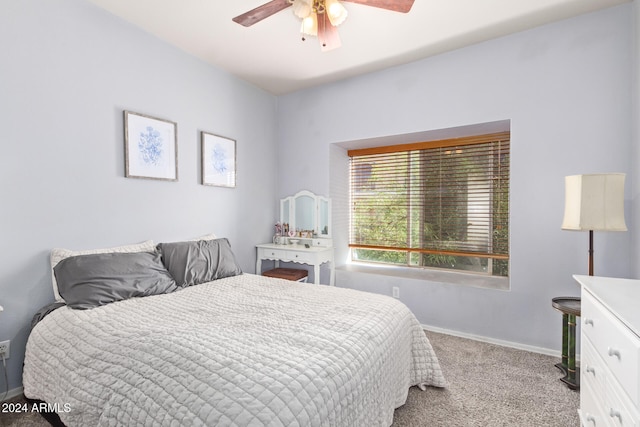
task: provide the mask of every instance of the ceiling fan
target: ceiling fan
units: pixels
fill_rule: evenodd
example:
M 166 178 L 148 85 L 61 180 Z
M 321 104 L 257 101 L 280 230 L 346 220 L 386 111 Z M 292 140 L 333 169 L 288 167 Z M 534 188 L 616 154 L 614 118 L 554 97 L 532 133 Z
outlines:
M 266 18 L 291 6 L 295 15 L 302 20 L 301 25 L 302 40 L 305 40 L 305 36 L 317 36 L 320 42 L 322 51 L 332 50 L 341 46 L 341 42 L 336 27 L 345 21 L 348 12 L 340 2 L 356 3 L 403 13 L 409 12 L 415 0 L 273 0 L 231 19 L 236 23 L 248 27 Z

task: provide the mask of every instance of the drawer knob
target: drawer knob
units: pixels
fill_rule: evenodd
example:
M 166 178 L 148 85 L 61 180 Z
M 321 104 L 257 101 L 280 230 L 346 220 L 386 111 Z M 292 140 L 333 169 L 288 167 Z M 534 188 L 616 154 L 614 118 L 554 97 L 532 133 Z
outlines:
M 620 412 L 611 408 L 610 409 L 609 416 L 612 418 L 618 418 L 619 422 L 622 423 L 622 416 Z
M 590 373 L 594 375 L 594 376 L 596 375 L 596 371 L 595 371 L 594 367 L 590 366 L 587 365 L 586 369 L 584 370 L 588 373 Z
M 608 347 L 608 355 L 612 357 L 616 357 L 619 359 L 621 359 L 621 355 L 620 351 L 614 348 Z
M 594 324 L 593 319 L 586 318 L 584 321 L 585 326 L 586 325 L 590 325 L 593 326 Z
M 596 424 L 596 420 L 594 416 L 590 414 L 587 413 L 585 419 L 587 422 L 591 422 L 595 427 Z

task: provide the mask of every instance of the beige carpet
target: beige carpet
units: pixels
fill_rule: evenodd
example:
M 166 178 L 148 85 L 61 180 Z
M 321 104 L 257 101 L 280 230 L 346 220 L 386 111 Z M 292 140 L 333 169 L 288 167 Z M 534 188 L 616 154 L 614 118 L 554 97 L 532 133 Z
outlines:
M 579 427 L 577 411 L 579 404 L 579 392 L 569 390 L 559 379 L 562 375 L 554 364 L 560 362 L 558 358 L 431 332 L 426 332 L 440 361 L 445 377 L 450 385 L 445 389 L 431 388 L 424 392 L 414 387 L 410 391 L 406 404 L 395 412 L 393 426 L 429 426 L 484 427 L 507 426 L 530 427 Z
M 568 389 L 559 379 L 562 375 L 554 366 L 559 360 L 552 357 L 431 332 L 427 333 L 438 356 L 449 386 L 445 389 L 431 388 L 424 392 L 415 387 L 410 389 L 407 403 L 395 412 L 393 427 L 487 427 L 506 426 L 529 427 L 579 427 L 577 412 L 579 405 L 579 393 Z M 36 413 L 28 414 L 9 414 L 0 412 L 0 426 L 13 427 L 25 427 L 48 426 L 47 422 Z

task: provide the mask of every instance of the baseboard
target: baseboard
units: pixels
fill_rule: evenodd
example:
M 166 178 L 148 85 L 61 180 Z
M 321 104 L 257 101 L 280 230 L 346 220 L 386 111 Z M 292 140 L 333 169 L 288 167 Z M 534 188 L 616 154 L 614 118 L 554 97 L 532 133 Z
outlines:
M 22 387 L 15 388 L 8 391 L 5 398 L 1 401 L 6 401 L 23 394 L 23 387 L 21 386 Z M 5 394 L 0 394 L 1 397 Z
M 546 355 L 561 358 L 561 351 L 534 346 L 486 337 L 478 335 L 461 332 L 423 324 L 423 329 L 430 331 L 459 337 L 502 346 Z M 579 360 L 579 355 L 575 358 Z

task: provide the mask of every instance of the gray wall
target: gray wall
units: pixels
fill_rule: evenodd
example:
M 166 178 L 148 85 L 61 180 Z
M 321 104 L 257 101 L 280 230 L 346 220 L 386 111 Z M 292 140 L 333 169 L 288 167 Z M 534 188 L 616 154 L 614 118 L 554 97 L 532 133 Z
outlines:
M 289 168 L 280 168 L 278 190 L 281 197 L 304 188 L 338 197 L 342 187 L 329 173 L 331 162 L 344 162 L 334 144 L 363 139 L 448 128 L 502 120 L 511 120 L 511 291 L 500 291 L 339 271 L 336 284 L 391 295 L 391 286 L 399 286 L 401 298 L 424 324 L 469 334 L 514 342 L 547 349 L 560 349 L 560 314 L 551 308 L 551 297 L 580 294 L 571 276 L 575 273 L 587 274 L 588 233 L 561 231 L 564 199 L 564 175 L 603 172 L 631 172 L 631 101 L 633 5 L 627 4 L 494 40 L 399 67 L 284 96 L 279 99 L 279 158 L 286 158 Z M 633 272 L 630 253 L 632 233 L 596 233 L 596 274 L 627 277 Z M 345 217 L 334 211 L 334 225 L 345 224 Z M 626 211 L 630 227 L 634 225 L 629 201 Z M 626 198 L 631 199 L 631 185 L 627 185 Z
M 53 300 L 48 258 L 51 247 L 78 249 L 106 247 L 152 239 L 158 242 L 190 238 L 212 232 L 229 238 L 244 270 L 254 272 L 255 244 L 269 240 L 274 218 L 269 207 L 263 212 L 255 207 L 275 206 L 277 99 L 166 44 L 82 0 L 3 0 L 0 15 L 0 137 L 2 152 L 0 159 L 0 303 L 6 310 L 0 314 L 0 340 L 10 339 L 12 343 L 8 368 L 10 389 L 20 387 L 23 354 L 31 317 L 39 307 Z M 178 125 L 179 182 L 171 182 L 124 178 L 123 124 L 122 113 L 125 109 L 175 121 Z M 200 186 L 199 131 L 206 131 L 237 139 L 238 173 L 236 189 Z

